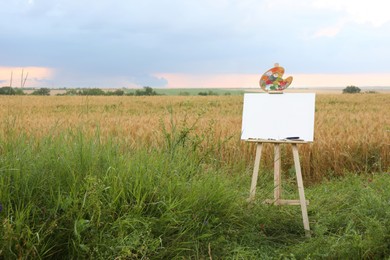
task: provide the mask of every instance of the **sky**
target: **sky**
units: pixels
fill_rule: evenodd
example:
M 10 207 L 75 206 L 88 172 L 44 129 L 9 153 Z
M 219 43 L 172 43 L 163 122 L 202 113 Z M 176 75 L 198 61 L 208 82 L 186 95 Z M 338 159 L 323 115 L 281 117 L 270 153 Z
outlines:
M 26 78 L 25 87 L 71 87 L 127 88 L 147 86 L 172 88 L 185 87 L 215 87 L 238 88 L 258 87 L 258 82 L 262 74 L 276 63 L 285 68 L 285 77 L 294 76 L 292 87 L 373 86 L 390 86 L 390 1 L 385 0 L 188 0 L 11 0 L 0 0 L 0 86 L 9 86 L 12 80 L 12 87 L 20 87 Z

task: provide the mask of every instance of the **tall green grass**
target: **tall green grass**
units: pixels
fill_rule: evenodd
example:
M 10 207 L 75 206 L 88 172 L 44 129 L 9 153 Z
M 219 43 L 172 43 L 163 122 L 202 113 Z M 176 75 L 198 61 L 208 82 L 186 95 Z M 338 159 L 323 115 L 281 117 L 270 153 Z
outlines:
M 189 125 L 171 118 L 169 125 L 162 124 L 161 133 L 163 142 L 158 146 L 132 149 L 121 143 L 120 139 L 101 138 L 98 128 L 93 136 L 86 135 L 82 128 L 63 130 L 60 135 L 40 137 L 9 131 L 0 142 L 0 202 L 3 208 L 0 214 L 0 258 L 9 259 L 77 259 L 83 258 L 100 259 L 205 259 L 329 258 L 363 258 L 372 259 L 388 257 L 390 253 L 390 175 L 386 173 L 361 177 L 351 174 L 346 178 L 334 180 L 306 188 L 307 198 L 312 202 L 308 208 L 313 235 L 311 239 L 305 238 L 299 207 L 278 207 L 261 204 L 262 200 L 271 196 L 273 185 L 271 173 L 261 170 L 256 202 L 248 204 L 245 200 L 249 192 L 249 185 L 252 165 L 232 165 L 224 163 L 222 156 L 217 156 L 224 139 L 215 139 L 207 150 L 199 143 L 210 142 L 211 136 L 195 134 L 196 123 Z M 295 180 L 293 172 L 288 172 L 284 177 L 284 197 L 297 197 Z

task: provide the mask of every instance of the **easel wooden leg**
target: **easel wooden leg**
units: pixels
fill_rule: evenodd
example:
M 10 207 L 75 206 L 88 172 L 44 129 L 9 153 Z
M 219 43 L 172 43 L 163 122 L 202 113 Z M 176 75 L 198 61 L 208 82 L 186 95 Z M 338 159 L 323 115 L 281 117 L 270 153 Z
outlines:
M 281 185 L 281 165 L 280 148 L 280 144 L 275 144 L 274 147 L 274 198 L 275 202 L 274 203 L 278 206 L 281 198 L 281 190 L 282 192 Z
M 252 178 L 250 191 L 250 195 L 248 200 L 253 200 L 255 196 L 259 169 L 261 156 L 262 150 L 262 143 L 257 143 L 256 151 L 255 160 Z
M 292 146 L 294 161 L 296 173 L 299 196 L 302 214 L 303 222 L 304 227 L 306 236 L 309 237 L 311 236 L 310 233 L 309 221 L 308 217 L 307 208 L 304 191 L 303 181 L 302 179 L 301 168 L 299 158 L 298 148 L 296 144 L 292 144 Z

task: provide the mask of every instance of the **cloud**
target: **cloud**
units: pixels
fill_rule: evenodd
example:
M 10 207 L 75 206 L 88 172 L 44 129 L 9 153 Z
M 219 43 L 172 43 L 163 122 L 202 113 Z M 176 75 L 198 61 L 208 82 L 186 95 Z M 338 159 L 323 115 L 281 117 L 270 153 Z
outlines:
M 176 0 L 154 1 L 118 0 L 114 1 L 92 0 L 78 1 L 74 0 L 40 1 L 26 0 L 8 1 L 0 0 L 0 44 L 1 52 L 0 66 L 51 68 L 55 72 L 47 79 L 52 85 L 73 86 L 80 85 L 141 86 L 145 85 L 170 86 L 170 79 L 156 76 L 160 74 L 213 74 L 218 75 L 259 73 L 277 62 L 294 72 L 299 73 L 375 71 L 379 67 L 383 70 L 390 70 L 387 61 L 390 57 L 389 44 L 390 26 L 385 12 L 386 2 L 377 0 L 370 1 L 368 6 L 365 1 L 336 0 L 304 0 L 300 1 L 280 0 L 216 0 L 180 1 Z M 375 9 L 379 14 L 374 16 Z
M 315 0 L 313 5 L 318 8 L 344 12 L 348 20 L 355 22 L 360 24 L 367 23 L 375 27 L 381 26 L 390 21 L 390 17 L 388 11 L 390 7 L 390 3 L 386 0 L 372 0 L 368 1 L 362 0 Z
M 383 26 L 390 22 L 390 16 L 387 14 L 390 7 L 390 3 L 386 0 L 373 0 L 369 1 L 357 0 L 315 0 L 312 4 L 314 8 L 333 13 L 338 16 L 337 22 L 334 22 L 329 25 L 320 28 L 315 31 L 313 35 L 315 37 L 335 37 L 345 29 L 348 25 L 353 24 L 360 26 L 368 25 L 371 27 L 378 28 Z

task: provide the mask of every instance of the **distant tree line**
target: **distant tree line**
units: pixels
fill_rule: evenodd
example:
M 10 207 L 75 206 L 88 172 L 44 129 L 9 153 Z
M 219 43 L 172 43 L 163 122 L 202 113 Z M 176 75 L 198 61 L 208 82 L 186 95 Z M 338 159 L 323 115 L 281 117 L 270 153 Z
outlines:
M 48 96 L 50 95 L 50 89 L 48 88 L 42 88 L 35 90 L 30 94 L 33 95 Z
M 217 96 L 218 94 L 218 93 L 211 90 L 208 91 L 200 92 L 199 91 L 198 95 L 203 96 Z
M 63 96 L 77 96 L 75 95 L 82 96 L 125 96 L 123 95 L 132 96 L 154 96 L 159 94 L 150 87 L 148 86 L 142 88 L 144 89 L 135 90 L 135 92 L 126 92 L 122 89 L 118 89 L 113 91 L 105 91 L 99 88 L 74 89 L 66 89 L 66 92 L 62 94 L 56 94 Z M 18 88 L 13 88 L 8 86 L 0 87 L 0 95 L 26 95 L 23 90 L 24 89 Z M 39 88 L 41 89 L 35 89 L 30 95 L 50 96 L 50 88 Z
M 351 85 L 343 89 L 343 93 L 360 93 L 361 91 L 362 90 L 358 87 Z
M 7 86 L 5 86 L 0 88 L 0 95 L 24 95 L 24 93 L 22 89 L 18 88 L 14 88 Z
M 142 96 L 153 96 L 158 95 L 156 91 L 154 91 L 151 87 L 147 86 L 142 88 L 144 89 L 137 90 L 134 92 L 126 92 L 122 89 L 118 89 L 113 91 L 105 91 L 99 88 L 77 89 L 67 89 L 65 94 L 58 94 L 61 95 L 70 95 L 91 96 Z
M 70 89 L 65 89 L 65 93 L 56 95 L 63 96 L 154 96 L 159 95 L 152 87 L 146 86 L 142 89 L 138 89 L 133 92 L 129 92 L 122 89 L 118 89 L 111 91 L 105 91 L 99 88 Z M 26 95 L 23 88 L 13 88 L 9 86 L 4 86 L 0 88 L 0 95 Z M 30 95 L 49 96 L 51 90 L 48 88 L 39 88 L 32 91 Z M 343 93 L 360 93 L 361 89 L 355 86 L 351 85 L 343 89 Z M 211 90 L 197 93 L 200 96 L 216 96 L 220 94 Z M 187 96 L 192 95 L 188 92 L 180 92 L 179 95 L 183 96 Z M 367 93 L 377 93 L 374 91 L 368 91 Z M 224 95 L 231 95 L 227 91 Z
M 206 91 L 200 92 L 197 94 L 200 96 L 217 96 L 220 94 L 217 92 L 215 92 L 211 90 L 207 91 L 206 93 Z M 227 96 L 232 94 L 229 92 L 225 92 L 223 95 Z
M 19 88 L 13 88 L 8 86 L 4 86 L 0 88 L 0 95 L 26 95 L 26 94 L 23 89 Z M 46 88 L 41 88 L 33 91 L 30 95 L 50 95 L 50 89 Z

